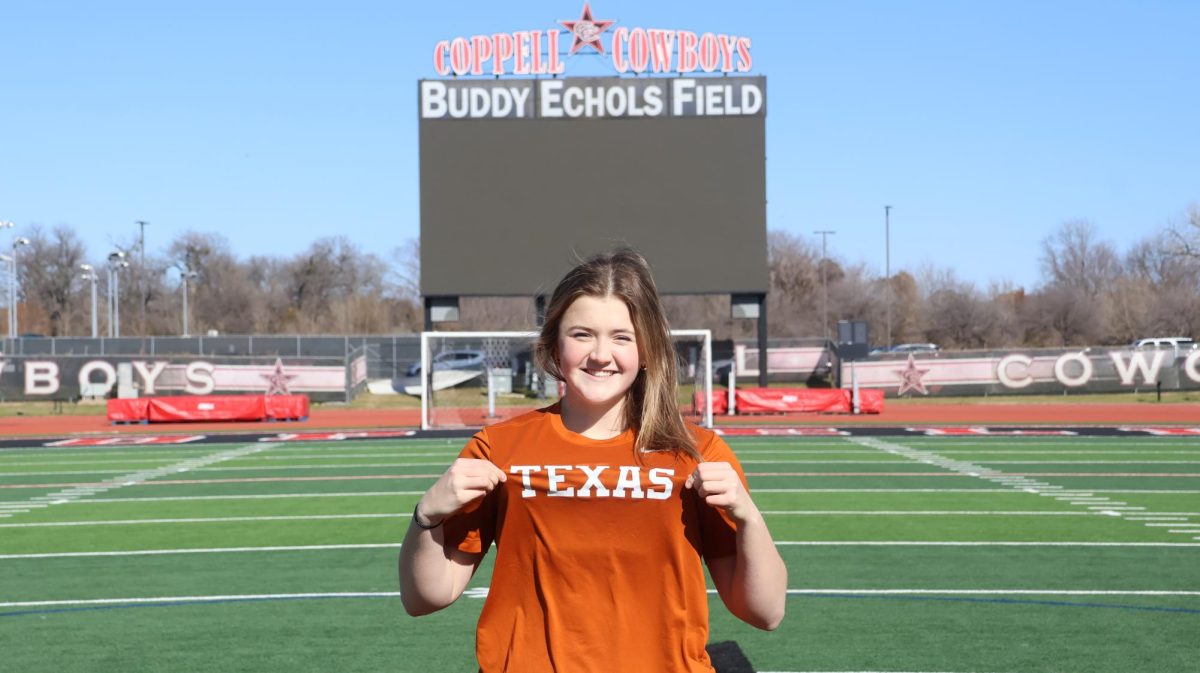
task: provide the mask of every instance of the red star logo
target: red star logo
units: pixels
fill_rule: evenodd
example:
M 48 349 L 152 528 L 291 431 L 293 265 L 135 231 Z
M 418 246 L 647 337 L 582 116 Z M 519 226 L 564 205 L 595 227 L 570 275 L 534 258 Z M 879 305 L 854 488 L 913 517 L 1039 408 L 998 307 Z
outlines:
M 281 358 L 277 358 L 274 369 L 273 374 L 262 374 L 258 375 L 268 380 L 269 386 L 265 396 L 282 395 L 290 395 L 288 382 L 297 376 L 284 373 Z
M 572 55 L 585 45 L 592 46 L 601 54 L 606 53 L 600 39 L 601 34 L 614 23 L 610 20 L 601 21 L 593 19 L 589 5 L 585 2 L 581 17 L 574 21 L 562 20 L 558 22 L 574 36 L 573 44 L 569 53 Z
M 915 364 L 913 354 L 909 353 L 906 370 L 893 370 L 900 375 L 901 382 L 896 396 L 901 396 L 911 390 L 919 393 L 923 395 L 928 395 L 925 385 L 922 381 L 922 377 L 930 371 L 929 369 L 918 369 Z

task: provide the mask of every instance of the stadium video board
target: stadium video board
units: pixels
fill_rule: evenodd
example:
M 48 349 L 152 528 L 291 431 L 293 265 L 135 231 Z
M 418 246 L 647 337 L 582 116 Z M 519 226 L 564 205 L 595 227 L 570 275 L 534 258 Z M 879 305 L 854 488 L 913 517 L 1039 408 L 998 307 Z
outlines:
M 443 79 L 418 81 L 420 161 L 421 291 L 424 296 L 531 296 L 550 293 L 558 279 L 581 258 L 625 244 L 636 248 L 649 258 L 662 293 L 765 293 L 768 285 L 767 266 L 765 172 L 766 78 L 734 75 L 721 77 L 619 77 L 519 79 Z

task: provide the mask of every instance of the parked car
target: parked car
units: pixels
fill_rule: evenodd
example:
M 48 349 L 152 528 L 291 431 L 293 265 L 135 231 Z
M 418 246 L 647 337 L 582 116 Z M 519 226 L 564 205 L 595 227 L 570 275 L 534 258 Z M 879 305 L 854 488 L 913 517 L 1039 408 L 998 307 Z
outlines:
M 433 371 L 453 369 L 458 370 L 483 370 L 485 357 L 483 352 L 478 350 L 451 350 L 439 353 L 432 358 L 431 367 Z M 405 371 L 406 376 L 411 377 L 421 376 L 421 362 L 419 361 L 411 364 Z
M 1152 351 L 1163 350 L 1170 351 L 1175 358 L 1185 357 L 1200 346 L 1194 339 L 1187 337 L 1161 337 L 1159 338 L 1146 338 L 1135 341 L 1130 348 L 1135 351 Z
M 937 344 L 929 343 L 906 343 L 897 345 L 890 347 L 877 347 L 869 352 L 870 356 L 894 354 L 937 354 L 940 350 Z
M 891 352 L 904 354 L 913 353 L 917 354 L 924 353 L 931 353 L 936 354 L 940 350 L 937 344 L 929 343 L 908 343 L 896 345 L 892 348 Z
M 723 385 L 727 383 L 730 372 L 733 367 L 733 359 L 716 359 L 711 362 L 713 371 L 712 378 L 713 385 Z

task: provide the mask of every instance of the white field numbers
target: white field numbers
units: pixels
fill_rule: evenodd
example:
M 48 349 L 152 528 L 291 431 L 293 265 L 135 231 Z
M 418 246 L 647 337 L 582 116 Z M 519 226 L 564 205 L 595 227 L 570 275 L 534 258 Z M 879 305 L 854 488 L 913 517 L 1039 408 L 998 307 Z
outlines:
M 526 332 L 422 332 L 421 337 L 421 417 L 423 430 L 481 427 L 530 410 L 551 405 L 561 394 L 561 384 L 537 368 L 532 355 L 538 334 Z M 699 329 L 671 331 L 679 363 L 679 395 L 681 411 L 693 422 L 712 428 L 711 392 L 712 388 L 711 330 Z

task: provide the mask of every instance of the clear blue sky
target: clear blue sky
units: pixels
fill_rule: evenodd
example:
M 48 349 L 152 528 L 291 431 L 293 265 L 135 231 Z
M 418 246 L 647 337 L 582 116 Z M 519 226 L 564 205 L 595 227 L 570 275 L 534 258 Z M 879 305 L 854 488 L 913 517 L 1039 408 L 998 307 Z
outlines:
M 1200 2 L 1162 1 L 647 2 L 594 0 L 593 16 L 623 25 L 731 33 L 753 39 L 754 74 L 767 75 L 768 228 L 811 236 L 814 229 L 837 229 L 830 248 L 844 260 L 884 268 L 883 205 L 892 204 L 892 269 L 935 264 L 979 284 L 1002 279 L 1032 288 L 1038 281 L 1037 244 L 1065 220 L 1087 218 L 1122 251 L 1200 200 Z M 365 2 L 61 2 L 8 0 L 3 11 L 4 47 L 0 54 L 0 216 L 19 225 L 66 223 L 81 233 L 93 258 L 136 239 L 136 220 L 148 220 L 148 250 L 157 252 L 183 230 L 220 232 L 240 254 L 294 254 L 321 236 L 344 234 L 366 249 L 382 253 L 419 234 L 416 80 L 431 77 L 434 42 L 455 36 L 551 27 L 580 15 L 581 0 L 504 3 L 468 0 L 453 3 Z M 566 75 L 608 73 L 605 60 L 575 58 Z

